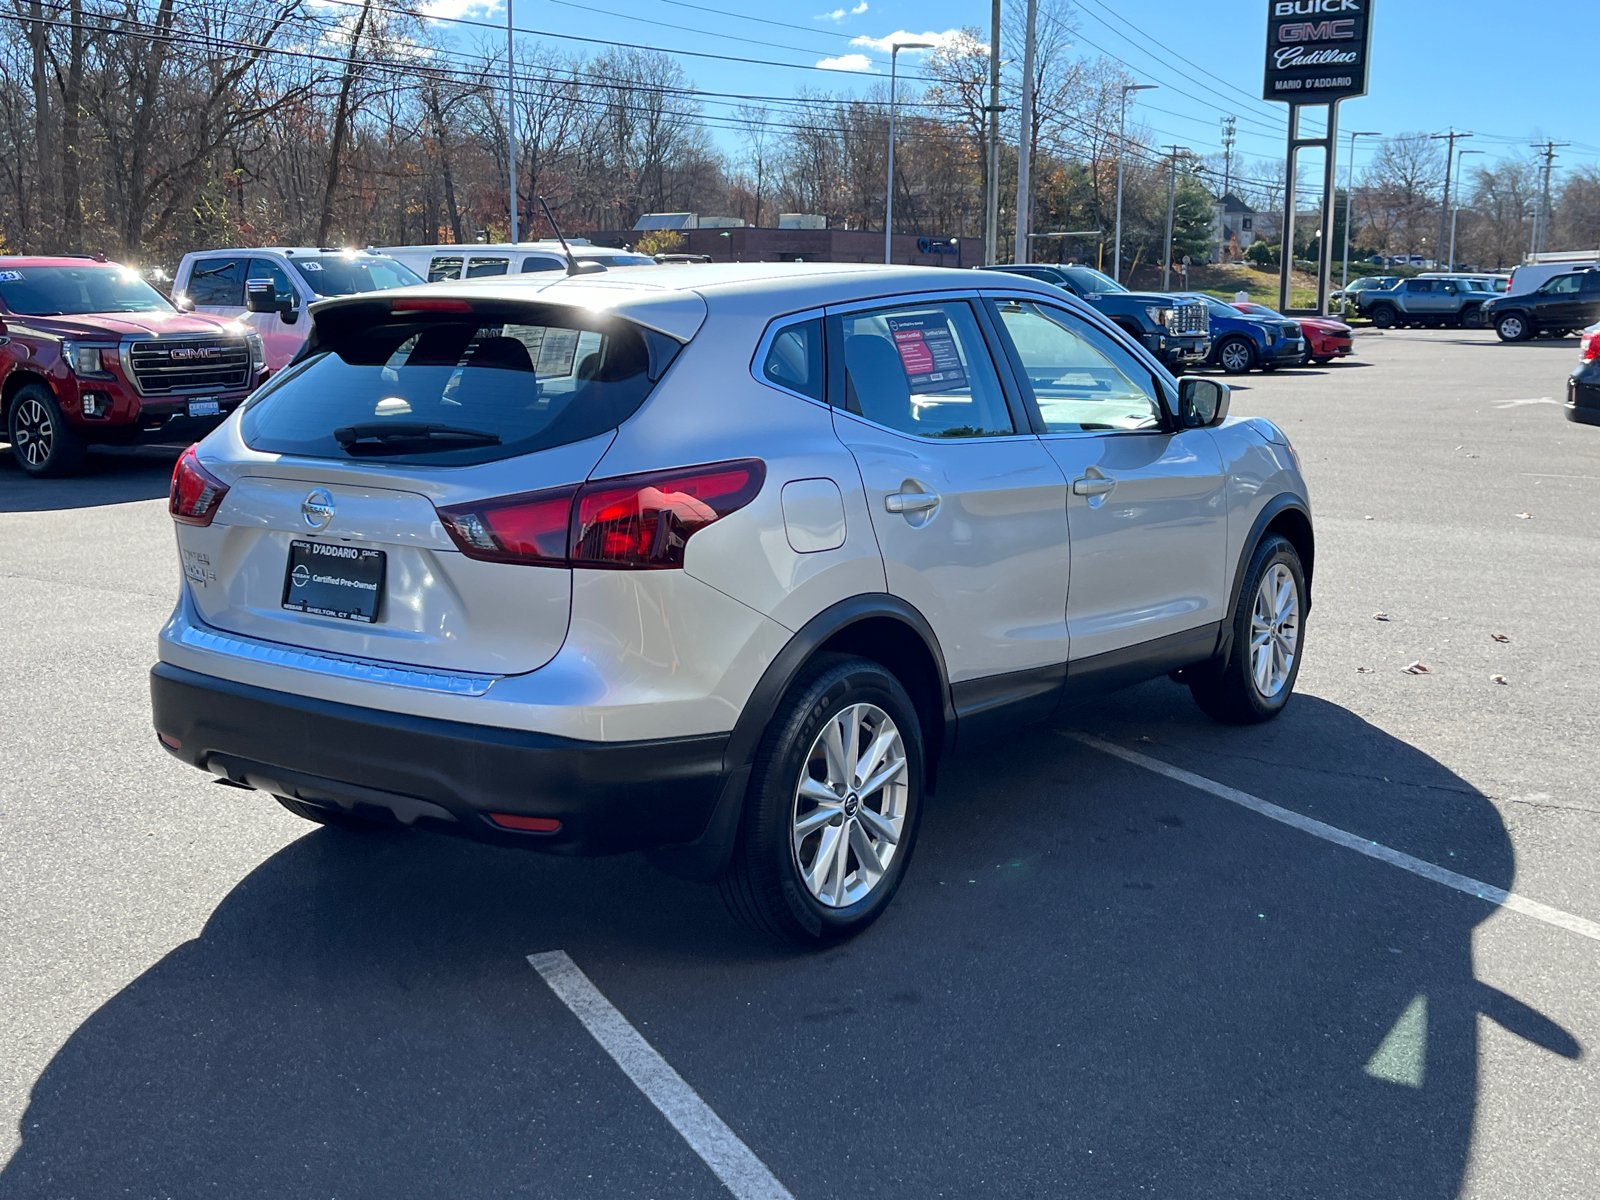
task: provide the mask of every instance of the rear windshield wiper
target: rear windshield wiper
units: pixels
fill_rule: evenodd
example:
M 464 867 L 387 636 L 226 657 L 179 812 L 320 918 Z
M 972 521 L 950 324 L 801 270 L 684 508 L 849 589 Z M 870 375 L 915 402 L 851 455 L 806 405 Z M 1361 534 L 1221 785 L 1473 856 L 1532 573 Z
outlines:
M 347 453 L 425 453 L 431 451 L 498 445 L 502 439 L 495 433 L 440 424 L 409 422 L 377 422 L 337 428 L 332 435 Z

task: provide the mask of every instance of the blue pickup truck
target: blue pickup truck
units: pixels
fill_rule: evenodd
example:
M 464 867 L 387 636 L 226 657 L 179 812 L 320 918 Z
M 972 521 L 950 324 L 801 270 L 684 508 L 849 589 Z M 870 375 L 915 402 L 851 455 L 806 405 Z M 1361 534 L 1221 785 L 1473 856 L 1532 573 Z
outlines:
M 1248 315 L 1214 297 L 1198 293 L 1188 293 L 1185 298 L 1204 302 L 1209 315 L 1212 346 L 1207 365 L 1221 368 L 1225 373 L 1240 374 L 1255 369 L 1270 371 L 1282 366 L 1300 366 L 1305 359 L 1305 344 L 1300 324 L 1288 318 Z
M 1206 308 L 1195 300 L 1167 294 L 1132 292 L 1098 270 L 1080 265 L 1023 264 L 982 268 L 1023 275 L 1057 285 L 1089 304 L 1143 344 L 1163 364 L 1181 374 L 1182 367 L 1204 363 L 1212 351 Z

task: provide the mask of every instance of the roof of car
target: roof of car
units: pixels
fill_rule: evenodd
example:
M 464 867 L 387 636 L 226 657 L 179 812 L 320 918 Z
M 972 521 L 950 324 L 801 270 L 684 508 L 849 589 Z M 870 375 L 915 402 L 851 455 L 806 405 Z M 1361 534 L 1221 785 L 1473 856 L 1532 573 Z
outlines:
M 119 267 L 123 265 L 103 258 L 97 258 L 85 255 L 67 255 L 65 256 L 0 256 L 0 266 L 5 268 L 51 266 L 115 266 Z
M 551 277 L 544 273 L 434 283 L 322 301 L 314 309 L 364 303 L 379 297 L 387 304 L 410 297 L 523 300 L 531 299 L 614 313 L 684 341 L 693 336 L 713 306 L 732 311 L 751 304 L 765 318 L 836 304 L 919 291 L 955 291 L 975 288 L 1020 288 L 1061 299 L 1061 289 L 1025 276 L 984 274 L 947 268 L 873 264 L 772 262 L 665 265 L 646 271 Z
M 221 247 L 199 251 L 191 251 L 186 257 L 197 257 L 215 255 L 255 254 L 259 253 L 310 256 L 333 254 L 368 255 L 386 255 L 387 251 L 380 249 L 337 247 L 293 246 L 258 246 L 256 247 Z

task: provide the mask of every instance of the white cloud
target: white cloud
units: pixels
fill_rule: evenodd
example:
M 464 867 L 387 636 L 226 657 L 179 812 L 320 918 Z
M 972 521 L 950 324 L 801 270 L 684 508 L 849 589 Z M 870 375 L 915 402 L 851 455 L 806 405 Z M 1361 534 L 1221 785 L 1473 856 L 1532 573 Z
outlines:
M 890 53 L 894 43 L 917 42 L 931 43 L 936 47 L 957 46 L 967 41 L 967 36 L 960 28 L 953 28 L 945 31 L 916 33 L 904 30 L 899 30 L 879 38 L 861 36 L 853 38 L 850 44 L 876 50 L 882 53 Z M 911 54 L 919 51 L 904 51 Z
M 828 70 L 853 71 L 873 71 L 873 64 L 871 59 L 863 54 L 851 54 L 835 57 L 824 58 L 815 63 L 818 68 Z
M 425 0 L 419 10 L 425 17 L 441 19 L 453 19 L 472 16 L 487 16 L 497 10 L 503 13 L 505 5 L 495 3 L 491 0 Z
M 819 14 L 812 19 L 817 20 L 830 20 L 836 23 L 841 22 L 846 14 L 846 10 L 842 7 L 825 13 Z
M 868 11 L 869 6 L 867 0 L 860 0 L 862 1 L 850 10 L 851 15 L 860 15 Z

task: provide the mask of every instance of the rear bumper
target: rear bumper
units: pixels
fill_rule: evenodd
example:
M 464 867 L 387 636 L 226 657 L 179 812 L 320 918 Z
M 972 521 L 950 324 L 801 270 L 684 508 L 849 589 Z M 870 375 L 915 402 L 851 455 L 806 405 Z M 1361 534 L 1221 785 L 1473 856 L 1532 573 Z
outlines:
M 567 854 L 606 854 L 693 842 L 705 830 L 720 791 L 727 734 L 633 742 L 595 742 L 376 710 L 264 689 L 158 662 L 150 674 L 154 725 L 167 750 L 187 763 L 262 791 L 488 842 Z M 562 826 L 554 833 L 522 833 L 501 828 L 487 819 L 489 812 L 558 819 Z
M 1565 411 L 1566 419 L 1574 422 L 1600 426 L 1600 382 L 1592 383 L 1581 382 L 1575 378 L 1569 378 Z

